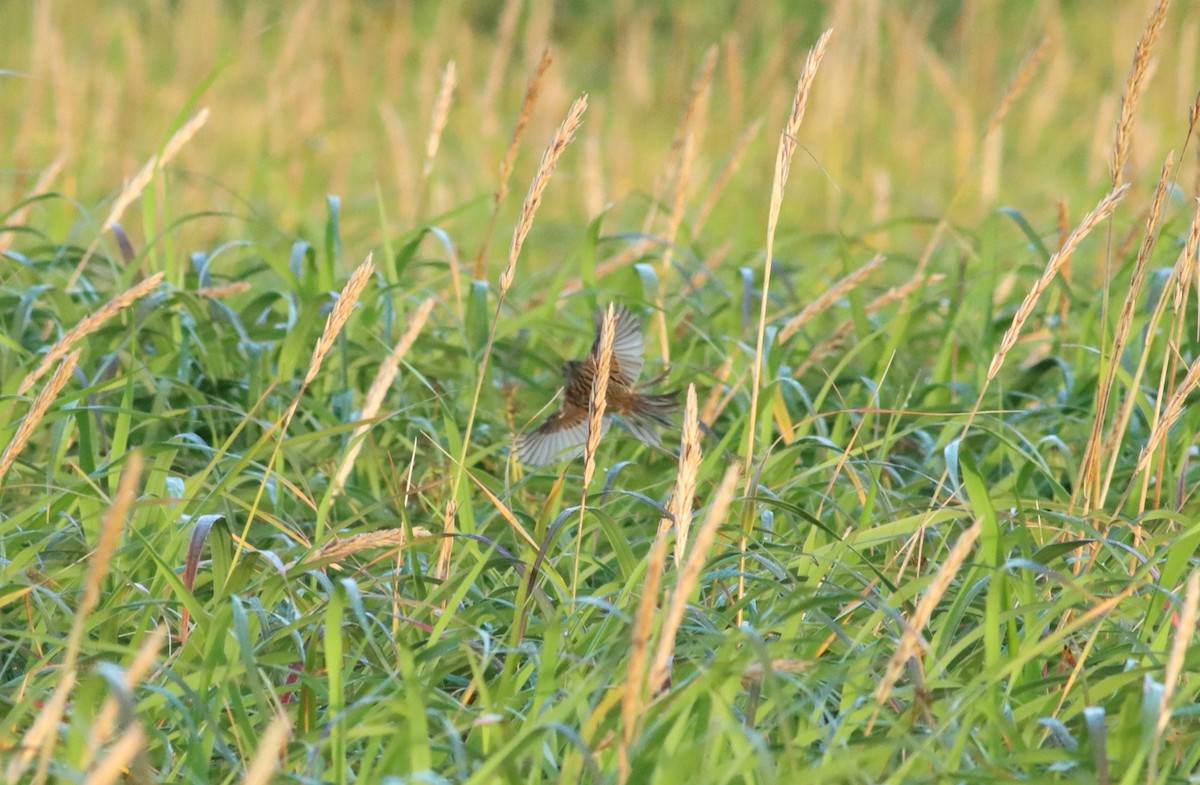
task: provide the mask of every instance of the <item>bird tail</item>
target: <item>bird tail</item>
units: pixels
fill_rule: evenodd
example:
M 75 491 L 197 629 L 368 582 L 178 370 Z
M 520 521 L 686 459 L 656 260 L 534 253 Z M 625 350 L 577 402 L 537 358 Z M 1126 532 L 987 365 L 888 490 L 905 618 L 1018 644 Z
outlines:
M 679 409 L 678 392 L 666 394 L 638 395 L 636 401 L 629 414 L 623 418 L 632 434 L 647 445 L 658 446 L 662 442 L 655 426 L 670 428 L 673 424 L 670 416 Z

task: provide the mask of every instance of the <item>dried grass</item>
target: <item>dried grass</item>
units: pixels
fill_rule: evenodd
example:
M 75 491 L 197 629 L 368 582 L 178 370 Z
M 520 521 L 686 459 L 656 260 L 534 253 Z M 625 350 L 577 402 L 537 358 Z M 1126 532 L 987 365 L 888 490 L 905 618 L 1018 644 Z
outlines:
M 1135 49 L 1134 56 L 1121 100 L 1115 140 L 1110 161 L 1110 168 L 1114 189 L 1124 183 L 1124 168 L 1129 156 L 1134 122 L 1138 105 L 1147 85 L 1152 57 L 1157 38 L 1165 22 L 1170 0 L 1160 0 L 1151 14 Z
M 383 529 L 356 535 L 346 538 L 333 540 L 312 553 L 303 560 L 307 563 L 318 562 L 327 562 L 338 563 L 353 555 L 366 550 L 401 549 L 409 546 L 417 539 L 433 537 L 432 533 L 424 527 L 414 526 L 411 530 L 411 538 L 407 529 L 401 528 Z
M 361 424 L 355 428 L 350 437 L 351 446 L 344 457 L 334 477 L 332 492 L 335 496 L 341 492 L 365 441 L 364 437 L 371 426 L 370 422 L 380 410 L 383 400 L 395 379 L 401 361 L 415 342 L 436 304 L 434 299 L 430 298 L 425 300 L 412 316 L 407 329 L 381 364 L 369 389 L 359 416 Z
M 924 276 L 919 276 L 904 284 L 890 289 L 867 304 L 864 310 L 868 316 L 874 315 L 892 303 L 905 300 L 912 294 L 920 289 L 934 286 L 942 282 L 946 276 L 941 273 Z M 793 372 L 793 376 L 798 378 L 830 354 L 848 338 L 855 329 L 855 322 L 851 319 L 847 319 L 829 333 L 826 339 L 809 351 L 807 357 Z
M 751 144 L 757 137 L 765 119 L 760 117 L 753 122 L 742 134 L 737 141 L 728 161 L 710 188 L 691 225 L 691 234 L 694 238 L 699 235 L 728 184 L 740 167 Z
M 1103 503 L 1099 466 L 1104 428 L 1121 361 L 1126 348 L 1135 313 L 1148 272 L 1150 256 L 1158 238 L 1158 228 L 1174 162 L 1174 156 L 1171 152 L 1164 163 L 1146 223 L 1141 246 L 1135 262 L 1130 285 L 1118 321 L 1105 374 L 1098 388 L 1091 433 L 1084 453 L 1077 485 L 1082 490 L 1087 510 L 1095 503 Z M 1120 440 L 1121 432 L 1114 430 L 1104 442 L 1103 453 L 1108 454 Z
M 1117 186 L 1098 203 L 1095 209 L 1086 216 L 1067 239 L 1062 248 L 1052 256 L 1042 274 L 1025 297 L 1014 316 L 1010 326 L 1003 336 L 1000 347 L 994 356 L 988 368 L 987 379 L 989 383 L 995 378 L 1008 354 L 1015 345 L 1025 324 L 1031 316 L 1041 297 L 1057 275 L 1061 267 L 1087 235 L 1114 210 L 1126 193 L 1128 185 Z
M 697 397 L 694 384 L 688 384 L 680 445 L 679 464 L 675 488 L 667 504 L 668 517 L 664 517 L 660 523 L 660 531 L 668 530 L 673 526 L 675 530 L 674 560 L 677 567 L 682 564 L 690 527 L 700 462 L 702 458 Z
M 67 160 L 66 153 L 60 153 L 40 174 L 32 187 L 28 190 L 26 198 L 31 199 L 46 192 L 50 186 L 62 171 Z M 0 234 L 0 254 L 10 248 L 17 234 L 11 228 L 23 226 L 33 206 L 32 202 L 27 201 L 4 219 L 4 225 L 9 231 Z
M 711 505 L 683 566 L 676 586 L 674 590 L 663 622 L 650 672 L 649 687 L 652 694 L 665 689 L 669 681 L 678 632 L 682 624 L 689 599 L 695 591 L 719 526 L 725 521 L 735 493 L 740 473 L 740 466 L 734 462 L 728 468 L 715 494 Z M 682 538 L 677 538 L 676 550 L 678 564 L 681 548 Z
M 881 705 L 887 700 L 905 665 L 912 657 L 919 656 L 928 647 L 923 638 L 923 632 L 932 616 L 934 610 L 964 563 L 982 530 L 982 522 L 978 521 L 960 536 L 922 597 L 913 613 L 906 623 L 896 650 L 888 663 L 884 676 L 874 693 L 877 704 Z
M 487 259 L 491 242 L 498 219 L 500 207 L 507 196 L 510 182 L 520 144 L 537 103 L 543 79 L 552 62 L 552 52 L 548 47 L 543 52 L 537 67 L 528 83 L 520 112 L 501 165 L 499 184 L 493 196 L 493 209 L 484 240 L 475 260 L 474 280 L 484 280 L 486 276 Z
M 115 200 L 102 226 L 102 233 L 108 231 L 119 222 L 126 209 L 140 197 L 153 178 L 156 172 L 164 168 L 193 137 L 207 121 L 210 111 L 205 107 L 177 130 L 167 142 L 160 155 L 152 156 L 134 178 L 127 183 Z M 74 287 L 98 245 L 99 237 L 86 250 L 67 283 L 66 288 L 70 289 Z
M 520 252 L 541 202 L 550 177 L 563 153 L 573 139 L 581 124 L 583 115 L 587 108 L 587 94 L 582 94 L 571 106 L 564 120 L 555 133 L 548 148 L 544 152 L 521 209 L 510 247 L 507 264 L 500 278 L 500 293 L 502 298 L 507 294 L 515 277 L 516 265 Z
M 47 384 L 35 398 L 29 412 L 22 419 L 13 437 L 0 456 L 0 484 L 17 458 L 27 445 L 34 431 L 75 370 L 82 350 L 77 349 L 66 356 Z
M 622 783 L 627 782 L 630 775 L 629 751 L 637 735 L 645 699 L 646 663 L 658 605 L 660 587 L 666 560 L 667 542 L 665 532 L 659 531 L 654 540 L 647 558 L 646 573 L 638 606 L 634 619 L 627 677 L 621 699 L 621 719 L 622 729 L 618 752 L 618 780 Z
M 164 274 L 160 272 L 149 277 L 112 299 L 82 320 L 51 347 L 39 365 L 23 379 L 18 388 L 18 394 L 25 395 L 45 373 L 71 351 L 76 344 L 102 327 L 106 322 L 129 306 L 151 293 L 162 282 Z
M 790 113 L 780 137 L 775 163 L 768 217 L 760 313 L 752 376 L 751 400 L 744 461 L 747 467 L 753 466 L 758 401 L 760 393 L 767 312 L 775 236 L 792 158 L 798 143 L 797 137 L 817 71 L 833 30 L 826 30 L 809 52 L 800 77 Z M 748 484 L 753 472 L 747 471 Z
M 778 343 L 784 344 L 807 324 L 830 307 L 846 294 L 859 286 L 882 265 L 885 257 L 881 254 L 877 254 L 868 263 L 857 269 L 837 282 L 785 324 L 778 334 Z
M 4 775 L 11 781 L 19 780 L 37 755 L 38 767 L 31 781 L 37 785 L 45 782 L 58 734 L 58 728 L 76 681 L 79 658 L 84 640 L 87 620 L 99 602 L 102 583 L 108 572 L 123 530 L 135 500 L 143 463 L 140 453 L 135 451 L 128 455 L 115 497 L 102 522 L 98 540 L 92 555 L 78 606 L 58 670 L 59 680 L 50 698 L 18 744 L 16 752 L 10 759 Z
M 267 785 L 274 780 L 275 773 L 279 768 L 280 760 L 286 753 L 287 744 L 291 733 L 291 722 L 286 714 L 280 713 L 274 717 L 261 738 L 257 742 L 255 755 L 246 771 L 244 785 Z

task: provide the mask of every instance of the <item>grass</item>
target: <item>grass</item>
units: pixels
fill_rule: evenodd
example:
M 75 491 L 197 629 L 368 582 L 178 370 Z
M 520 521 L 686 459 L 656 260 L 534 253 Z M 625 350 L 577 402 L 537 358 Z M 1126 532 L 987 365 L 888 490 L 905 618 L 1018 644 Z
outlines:
M 1200 382 L 1197 282 L 1200 14 L 1190 4 L 942 3 L 658 4 L 339 4 L 292 4 L 0 5 L 10 43 L 0 61 L 0 194 L 0 777 L 6 782 L 916 783 L 1030 781 L 1179 784 L 1200 778 L 1200 662 L 1193 643 L 1200 604 L 1196 387 Z M 593 313 L 612 302 L 628 305 L 645 323 L 648 374 L 688 399 L 678 428 L 656 451 L 614 429 L 574 463 L 527 471 L 509 449 L 556 391 L 560 362 L 591 345 Z

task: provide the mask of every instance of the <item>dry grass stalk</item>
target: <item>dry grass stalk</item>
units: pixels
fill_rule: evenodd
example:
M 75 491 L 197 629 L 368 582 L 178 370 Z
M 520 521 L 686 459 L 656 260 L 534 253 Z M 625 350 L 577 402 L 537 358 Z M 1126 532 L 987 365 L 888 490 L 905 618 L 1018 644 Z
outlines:
M 727 391 L 729 378 L 732 372 L 734 357 L 729 355 L 714 375 L 715 381 L 711 388 L 700 416 L 700 420 L 707 424 L 714 423 L 719 411 L 718 406 L 723 392 Z
M 667 505 L 668 516 L 660 521 L 660 531 L 665 531 L 673 525 L 675 529 L 674 559 L 677 567 L 682 564 L 690 527 L 700 461 L 702 457 L 697 399 L 694 383 L 688 385 L 681 438 L 678 473 L 674 491 Z
M 127 183 L 115 200 L 102 226 L 102 233 L 108 231 L 120 221 L 126 209 L 138 199 L 152 180 L 156 172 L 165 167 L 207 121 L 210 112 L 206 107 L 190 119 L 169 139 L 160 155 L 152 156 L 134 178 Z M 98 237 L 87 249 L 68 281 L 66 288 L 70 289 L 74 287 L 94 252 L 99 241 Z
M 752 370 L 752 395 L 746 441 L 745 464 L 749 468 L 753 465 L 758 403 L 760 392 L 771 272 L 775 235 L 792 157 L 798 144 L 797 135 L 806 110 L 808 98 L 832 31 L 827 29 L 809 52 L 798 83 L 790 114 L 780 137 L 775 164 L 768 218 L 763 280 L 756 348 Z M 739 579 L 739 597 L 744 587 L 743 579 Z M 753 471 L 746 471 L 747 484 L 753 475 Z
M 410 539 L 408 531 L 403 528 L 394 528 L 378 530 L 356 535 L 343 539 L 335 539 L 309 555 L 304 561 L 308 563 L 322 561 L 339 562 L 350 556 L 366 550 L 401 548 L 407 547 L 417 538 L 431 537 L 432 533 L 424 527 L 413 526 Z
M 1127 344 L 1136 308 L 1148 273 L 1150 256 L 1158 238 L 1159 222 L 1174 162 L 1174 154 L 1170 153 L 1165 161 L 1145 226 L 1143 240 L 1136 259 L 1130 285 L 1118 321 L 1105 374 L 1098 388 L 1092 428 L 1081 465 L 1077 486 L 1081 488 L 1089 508 L 1095 503 L 1101 504 L 1099 463 L 1104 426 L 1119 367 Z M 1114 431 L 1105 442 L 1103 451 L 1106 455 L 1122 434 Z
M 425 147 L 425 160 L 421 175 L 424 190 L 428 188 L 428 181 L 432 173 L 440 145 L 441 136 L 447 124 L 455 90 L 457 86 L 457 79 L 455 61 L 450 59 L 444 69 L 430 123 L 430 128 Z
M 59 366 L 47 384 L 36 397 L 29 411 L 21 421 L 13 437 L 0 456 L 0 482 L 5 477 L 19 454 L 23 451 L 34 431 L 75 370 L 82 350 L 76 349 L 67 356 Z
M 424 301 L 411 318 L 407 329 L 388 356 L 383 361 L 367 393 L 359 418 L 362 424 L 356 427 L 350 438 L 351 446 L 344 457 L 334 478 L 332 492 L 335 496 L 341 492 L 365 441 L 364 437 L 371 426 L 370 422 L 380 410 L 382 403 L 398 372 L 400 363 L 414 343 L 436 304 L 432 297 Z
M 1156 724 L 1156 743 L 1161 740 L 1171 718 L 1171 702 L 1179 682 L 1187 652 L 1190 647 L 1195 632 L 1200 611 L 1200 572 L 1193 572 L 1188 580 L 1184 605 L 1176 629 L 1176 633 L 1168 659 L 1163 680 L 1163 692 Z
M 1008 354 L 1015 345 L 1023 327 L 1032 314 L 1039 300 L 1059 272 L 1060 267 L 1090 232 L 1110 214 L 1126 193 L 1129 185 L 1122 185 L 1117 187 L 1100 201 L 1094 210 L 1085 216 L 1060 249 L 1051 257 L 1043 273 L 1026 296 L 1014 316 L 1011 324 L 1002 339 L 1000 347 L 989 365 L 987 379 L 989 383 L 995 378 Z
M 834 304 L 840 298 L 860 285 L 883 264 L 884 258 L 883 254 L 878 254 L 867 263 L 837 282 L 806 307 L 798 314 L 787 322 L 780 332 L 778 338 L 780 344 L 785 343 L 807 324 Z
M 206 123 L 211 111 L 206 107 L 200 110 L 173 134 L 164 147 L 158 162 L 158 168 L 164 168 Z M 106 222 L 105 229 L 110 228 L 111 224 Z
M 212 299 L 221 299 L 251 291 L 252 287 L 248 282 L 242 281 L 239 281 L 219 286 L 202 288 L 197 290 L 197 294 Z
M 452 497 L 447 500 L 445 509 L 443 530 L 444 538 L 439 553 L 435 573 L 439 580 L 444 580 L 449 574 L 450 563 L 452 558 L 454 536 L 457 530 L 457 501 Z
M 496 41 L 481 98 L 484 133 L 490 136 L 496 129 L 498 123 L 496 115 L 496 105 L 499 92 L 511 58 L 516 29 L 523 5 L 523 0 L 506 0 L 497 25 Z
M 119 781 L 129 775 L 129 769 L 134 760 L 143 749 L 145 741 L 145 733 L 140 724 L 135 722 L 130 724 L 100 762 L 87 775 L 85 781 L 88 785 L 110 785 Z
M 139 686 L 150 673 L 158 662 L 158 655 L 167 639 L 168 629 L 164 626 L 159 626 L 145 636 L 133 661 L 123 674 L 122 683 L 126 691 L 131 692 Z M 108 739 L 115 724 L 119 717 L 120 704 L 114 696 L 106 698 L 102 707 L 92 724 L 88 740 L 88 749 L 79 768 L 86 768 L 100 748 Z
M 1049 37 L 1043 37 L 1022 63 L 1004 96 L 986 126 L 985 137 L 991 135 L 999 129 L 1007 114 L 1028 85 L 1049 47 Z
M 515 277 L 516 263 L 551 176 L 560 158 L 581 125 L 583 115 L 587 108 L 587 94 L 582 94 L 571 106 L 563 122 L 558 128 L 543 155 L 522 206 L 510 247 L 508 261 L 500 279 L 500 297 L 506 295 Z
M 60 153 L 40 174 L 37 180 L 27 193 L 27 200 L 46 192 L 52 182 L 58 177 L 65 165 L 67 158 L 66 153 Z M 32 202 L 26 202 L 13 212 L 3 221 L 8 228 L 23 226 L 33 206 Z M 10 248 L 16 236 L 15 232 L 9 231 L 0 235 L 0 253 Z
M 481 393 L 501 311 L 507 294 L 515 278 L 516 266 L 522 248 L 553 172 L 564 151 L 573 139 L 581 124 L 583 115 L 587 108 L 587 94 L 582 94 L 572 105 L 563 121 L 555 132 L 541 159 L 522 206 L 510 246 L 507 264 L 500 277 L 495 317 L 492 321 L 479 369 L 466 426 L 463 433 L 461 453 L 458 459 L 446 511 L 444 532 L 447 536 L 443 542 L 438 561 L 439 575 L 445 575 L 451 561 L 456 521 L 455 497 L 461 485 Z
M 588 491 L 595 473 L 595 455 L 604 431 L 604 419 L 606 411 L 608 385 L 616 326 L 616 307 L 610 303 L 601 321 L 599 340 L 599 352 L 597 356 L 595 374 L 589 398 L 589 413 L 588 430 L 584 453 L 584 467 L 583 484 L 577 531 L 572 587 L 572 598 L 579 583 L 579 568 L 581 557 Z
M 627 680 L 622 692 L 621 703 L 622 732 L 618 750 L 618 764 L 619 782 L 626 783 L 630 774 L 629 751 L 636 737 L 643 705 L 646 676 L 646 662 L 658 604 L 659 591 L 666 559 L 667 545 L 665 533 L 661 531 L 655 537 L 647 558 L 647 570 L 637 611 L 634 620 Z
M 1167 286 L 1174 295 L 1168 300 L 1164 289 L 1144 330 L 1145 339 L 1137 367 L 1128 386 L 1130 390 L 1140 389 L 1149 359 L 1153 356 L 1152 347 L 1158 335 L 1158 329 L 1170 301 L 1173 305 L 1176 317 L 1172 334 L 1168 339 L 1168 361 L 1162 364 L 1151 423 L 1157 423 L 1161 413 L 1168 379 L 1174 377 L 1178 354 L 1175 349 L 1182 340 L 1187 301 L 1192 279 L 1192 267 L 1197 247 L 1200 242 L 1200 205 L 1199 203 L 1185 247 L 1172 270 Z M 1122 439 L 1127 431 L 1138 396 L 1127 395 L 1110 431 L 1110 438 L 1102 452 L 1109 455 L 1108 469 L 1098 496 L 1100 505 L 1106 499 L 1118 461 Z M 1147 474 L 1143 479 L 1139 508 L 1143 511 L 1150 478 Z
M 38 380 L 80 341 L 98 330 L 110 319 L 123 310 L 152 292 L 164 278 L 163 272 L 159 272 L 142 281 L 114 298 L 86 317 L 54 344 L 36 368 L 23 379 L 17 393 L 22 395 L 28 392 Z
M 520 144 L 537 102 L 543 78 L 552 62 L 552 51 L 547 47 L 543 52 L 535 72 L 528 82 L 520 114 L 501 165 L 499 184 L 493 196 L 493 210 L 483 243 L 477 255 L 474 270 L 474 280 L 484 280 L 486 276 L 487 258 L 498 217 L 501 204 L 507 196 L 510 182 Z
M 589 404 L 589 413 L 588 434 L 585 447 L 584 492 L 589 487 L 595 473 L 595 455 L 604 431 L 603 424 L 606 409 L 608 384 L 612 358 L 616 316 L 615 306 L 610 303 L 601 322 L 599 351 L 597 356 L 595 378 L 592 386 Z
M 893 287 L 867 304 L 865 311 L 868 316 L 876 314 L 885 307 L 895 302 L 905 300 L 913 293 L 921 288 L 934 286 L 946 279 L 944 274 L 933 274 L 926 276 L 920 276 L 898 287 Z M 826 357 L 846 340 L 856 327 L 853 319 L 847 319 L 830 333 L 826 339 L 809 351 L 805 361 L 796 368 L 793 375 L 798 378 Z
M 689 599 L 695 591 L 719 526 L 725 521 L 735 493 L 741 467 L 734 462 L 728 468 L 717 490 L 705 519 L 698 532 L 671 598 L 658 641 L 649 677 L 649 688 L 652 693 L 660 691 L 668 685 L 678 631 L 681 627 Z M 678 564 L 679 545 L 683 540 L 677 537 L 676 548 Z M 690 391 L 690 403 L 694 403 L 694 396 Z
M 274 780 L 274 774 L 279 768 L 280 760 L 285 754 L 291 730 L 291 724 L 287 714 L 280 713 L 275 716 L 256 746 L 257 750 L 253 759 L 247 770 L 243 785 L 267 785 Z
M 1057 205 L 1057 246 L 1060 250 L 1065 243 L 1070 231 L 1069 203 L 1065 199 L 1059 201 Z M 1060 328 L 1065 330 L 1068 322 L 1070 307 L 1070 299 L 1064 291 L 1059 298 L 1059 310 Z M 1067 289 L 1071 289 L 1072 281 L 1072 272 L 1071 259 L 1067 258 L 1060 268 L 1060 275 Z
M 735 173 L 740 167 L 751 144 L 755 140 L 764 122 L 764 118 L 759 117 L 743 133 L 739 138 L 728 161 L 714 182 L 691 225 L 691 234 L 694 238 L 699 235 L 720 197 Z
M 875 692 L 876 703 L 881 705 L 887 700 L 904 667 L 912 657 L 917 656 L 927 648 L 922 634 L 930 619 L 934 610 L 968 556 L 982 529 L 982 522 L 978 521 L 963 533 L 953 547 L 930 585 L 923 594 L 916 608 L 906 624 L 896 651 L 890 659 L 883 678 Z
M 1182 415 L 1188 395 L 1200 384 L 1200 360 L 1196 360 L 1191 366 L 1183 381 L 1170 398 L 1161 418 L 1154 423 L 1148 439 L 1139 457 L 1136 473 L 1144 471 L 1166 435 Z
M 125 470 L 120 479 L 116 495 L 101 524 L 98 541 L 91 557 L 80 600 L 58 670 L 60 677 L 55 689 L 38 716 L 21 740 L 5 771 L 8 781 L 20 780 L 35 756 L 39 756 L 38 768 L 32 781 L 39 784 L 45 782 L 58 733 L 58 728 L 76 680 L 79 656 L 86 631 L 87 620 L 99 602 L 101 585 L 108 572 L 125 524 L 133 505 L 142 469 L 141 453 L 135 451 L 128 456 Z
M 356 304 L 374 273 L 374 267 L 371 253 L 367 258 L 351 275 L 329 315 L 322 333 L 315 346 L 303 383 L 305 388 L 315 379 L 324 360 L 332 348 L 337 337 L 353 312 Z
M 1137 46 L 1120 104 L 1120 112 L 1116 130 L 1116 138 L 1110 161 L 1110 168 L 1114 188 L 1124 183 L 1124 168 L 1128 159 L 1136 110 L 1148 82 L 1149 68 L 1156 40 L 1165 22 L 1169 0 L 1159 0 L 1148 20 Z
M 792 158 L 798 144 L 797 135 L 806 110 L 808 98 L 832 31 L 827 29 L 809 52 L 799 80 L 791 111 L 780 137 L 774 169 L 768 217 L 764 265 L 755 353 L 753 357 L 750 410 L 745 439 L 746 495 L 750 496 L 750 487 L 754 474 L 754 455 L 762 371 L 764 360 L 765 333 L 775 235 Z M 748 531 L 744 531 L 739 543 L 742 554 L 739 569 L 737 596 L 740 602 L 745 590 L 745 553 Z M 747 508 L 746 521 L 751 520 L 751 510 Z M 740 624 L 741 616 L 740 611 L 737 618 Z

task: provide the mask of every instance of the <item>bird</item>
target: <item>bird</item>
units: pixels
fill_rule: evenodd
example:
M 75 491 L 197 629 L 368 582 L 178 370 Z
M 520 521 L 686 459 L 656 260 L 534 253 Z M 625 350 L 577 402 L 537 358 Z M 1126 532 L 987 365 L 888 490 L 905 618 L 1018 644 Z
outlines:
M 614 308 L 613 341 L 602 433 L 606 432 L 614 415 L 640 441 L 656 448 L 662 443 L 656 427 L 672 427 L 670 416 L 679 408 L 678 391 L 662 394 L 645 394 L 638 391 L 637 383 L 644 363 L 642 330 L 638 320 L 625 306 Z M 601 331 L 605 311 L 600 311 L 595 316 L 596 336 L 588 354 L 584 360 L 566 360 L 562 367 L 563 383 L 561 408 L 535 429 L 520 434 L 516 441 L 516 451 L 522 463 L 530 467 L 537 467 L 578 457 L 583 454 L 588 435 L 590 402 L 601 349 Z

